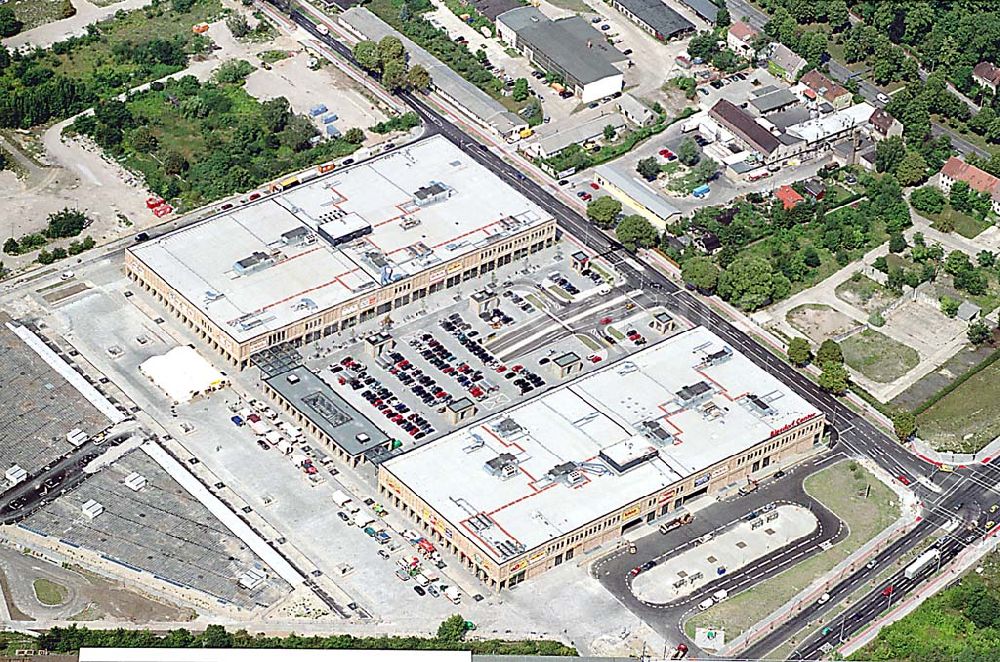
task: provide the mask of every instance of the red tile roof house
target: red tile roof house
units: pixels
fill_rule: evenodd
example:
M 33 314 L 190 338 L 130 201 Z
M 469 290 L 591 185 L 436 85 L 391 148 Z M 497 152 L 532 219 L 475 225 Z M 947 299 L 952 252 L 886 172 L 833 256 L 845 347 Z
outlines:
M 841 110 L 849 106 L 854 96 L 844 87 L 832 81 L 820 72 L 816 70 L 811 70 L 800 77 L 799 82 L 816 93 L 820 95 L 836 109 Z
M 804 198 L 789 185 L 782 185 L 774 193 L 775 197 L 782 202 L 784 209 L 788 210 L 793 208 L 805 200 Z
M 938 185 L 945 194 L 949 194 L 955 181 L 965 181 L 972 190 L 990 195 L 992 203 L 991 205 L 993 213 L 1000 215 L 1000 179 L 972 165 L 966 163 L 954 157 L 950 157 L 944 165 L 938 175 Z
M 989 89 L 992 93 L 996 94 L 997 88 L 1000 83 L 1000 69 L 988 62 L 979 62 L 973 69 L 972 77 L 974 82 L 983 87 Z

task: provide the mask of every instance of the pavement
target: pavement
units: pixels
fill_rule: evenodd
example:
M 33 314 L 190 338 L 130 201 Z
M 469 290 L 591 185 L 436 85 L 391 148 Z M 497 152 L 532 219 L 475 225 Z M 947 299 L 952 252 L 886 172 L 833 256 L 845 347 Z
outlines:
M 152 0 L 122 0 L 102 7 L 85 0 L 73 0 L 73 4 L 77 11 L 72 17 L 45 24 L 2 40 L 3 45 L 11 49 L 27 46 L 47 48 L 54 43 L 85 34 L 87 26 L 110 17 L 119 11 L 127 11 L 144 7 L 152 2 Z

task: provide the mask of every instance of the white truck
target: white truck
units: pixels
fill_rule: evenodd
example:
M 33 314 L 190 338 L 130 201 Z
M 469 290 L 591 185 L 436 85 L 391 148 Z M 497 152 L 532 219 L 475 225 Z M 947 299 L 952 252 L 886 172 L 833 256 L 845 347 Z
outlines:
M 350 496 L 339 490 L 335 490 L 333 497 L 335 503 L 346 511 L 352 514 L 358 513 L 360 509 L 352 500 Z
M 461 594 L 458 588 L 454 586 L 448 586 L 444 591 L 444 596 L 454 604 L 459 604 L 461 601 Z
M 265 436 L 272 431 L 271 427 L 262 419 L 260 420 L 249 420 L 248 425 L 255 434 L 259 436 Z
M 376 518 L 369 513 L 364 511 L 362 511 L 355 516 L 355 520 L 359 528 L 363 529 L 376 523 Z
M 281 453 L 285 455 L 289 455 L 293 453 L 293 448 L 289 442 L 283 439 L 277 443 L 277 450 Z

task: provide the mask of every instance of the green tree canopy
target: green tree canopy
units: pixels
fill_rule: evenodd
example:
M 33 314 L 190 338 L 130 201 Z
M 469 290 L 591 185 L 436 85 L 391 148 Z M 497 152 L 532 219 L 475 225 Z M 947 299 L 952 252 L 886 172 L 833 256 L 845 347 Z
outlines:
M 907 441 L 915 434 L 917 426 L 915 414 L 908 411 L 897 411 L 892 416 L 892 420 L 895 434 L 901 442 Z
M 847 390 L 849 383 L 849 375 L 844 365 L 840 363 L 829 362 L 822 365 L 822 371 L 818 380 L 820 387 L 829 392 L 836 394 L 843 394 Z
M 843 363 L 843 354 L 840 345 L 835 341 L 831 339 L 826 339 L 821 344 L 816 354 L 816 362 L 822 366 L 828 363 Z
M 993 332 L 989 325 L 984 320 L 976 320 L 970 324 L 967 330 L 967 335 L 969 342 L 976 346 L 981 345 L 992 339 Z
M 600 227 L 606 229 L 612 226 L 615 219 L 622 209 L 621 203 L 610 196 L 602 196 L 593 200 L 588 203 L 586 212 L 589 219 L 595 222 Z
M 648 181 L 653 181 L 659 176 L 660 170 L 659 163 L 655 157 L 649 157 L 639 160 L 636 166 L 636 170 L 642 177 Z
M 458 614 L 454 614 L 440 623 L 437 633 L 437 638 L 442 641 L 451 642 L 458 642 L 464 639 L 466 631 L 464 617 Z
M 628 250 L 634 251 L 638 248 L 647 248 L 658 244 L 659 234 L 655 227 L 646 219 L 640 215 L 634 214 L 625 217 L 618 225 L 614 231 L 618 239 Z
M 698 146 L 691 137 L 687 137 L 680 145 L 677 150 L 677 156 L 679 161 L 683 164 L 688 166 L 692 166 L 698 162 L 701 156 Z
M 711 294 L 715 292 L 718 282 L 720 273 L 719 269 L 709 257 L 696 257 L 687 260 L 683 263 L 681 274 L 684 281 L 692 285 L 702 292 Z
M 757 310 L 771 301 L 774 293 L 775 281 L 771 263 L 763 258 L 753 257 L 743 257 L 735 260 L 729 264 L 719 277 L 717 292 L 721 297 L 745 311 Z
M 788 344 L 787 355 L 790 362 L 797 366 L 805 366 L 812 360 L 812 354 L 809 342 L 805 338 L 799 337 L 793 337 Z

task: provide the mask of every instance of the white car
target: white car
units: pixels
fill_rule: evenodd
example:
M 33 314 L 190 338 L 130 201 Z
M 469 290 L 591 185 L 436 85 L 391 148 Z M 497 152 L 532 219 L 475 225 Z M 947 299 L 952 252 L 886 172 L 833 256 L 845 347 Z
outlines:
M 883 104 L 887 104 L 890 102 L 890 98 L 886 94 L 882 93 L 876 93 L 876 100 Z
M 826 603 L 827 602 L 831 599 L 831 597 L 829 593 L 825 593 L 820 596 L 816 603 L 821 605 Z
M 73 271 L 65 271 L 60 275 L 60 279 L 64 281 L 68 280 L 73 278 L 75 274 L 74 273 Z

